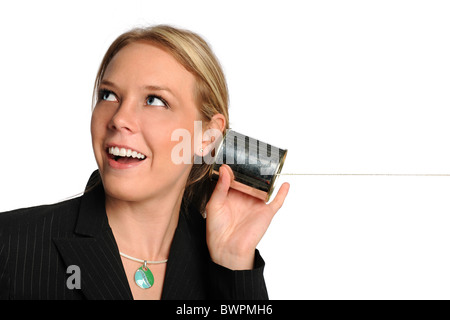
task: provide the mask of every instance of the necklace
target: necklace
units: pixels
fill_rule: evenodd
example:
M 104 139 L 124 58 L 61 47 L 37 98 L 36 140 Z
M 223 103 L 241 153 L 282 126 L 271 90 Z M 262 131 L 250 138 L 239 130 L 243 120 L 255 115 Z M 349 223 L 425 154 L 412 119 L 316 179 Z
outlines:
M 150 261 L 138 259 L 127 255 L 121 252 L 119 252 L 121 256 L 128 259 L 136 262 L 143 263 L 141 267 L 136 270 L 134 278 L 136 285 L 143 289 L 147 289 L 152 287 L 154 283 L 154 277 L 151 271 L 147 266 L 149 264 L 161 264 L 165 263 L 169 260 L 167 259 L 159 261 Z

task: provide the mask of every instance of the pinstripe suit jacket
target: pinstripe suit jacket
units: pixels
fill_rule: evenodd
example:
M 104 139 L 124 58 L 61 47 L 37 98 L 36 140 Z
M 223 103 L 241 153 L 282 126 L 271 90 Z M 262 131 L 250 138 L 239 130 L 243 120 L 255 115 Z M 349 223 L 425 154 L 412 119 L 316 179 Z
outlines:
M 107 220 L 103 187 L 101 184 L 79 197 L 56 204 L 16 210 L 0 214 L 0 299 L 133 299 L 121 260 L 116 242 Z M 162 299 L 268 299 L 267 292 L 263 276 L 264 262 L 257 251 L 254 270 L 232 271 L 213 263 L 210 259 L 205 239 L 205 223 L 199 212 L 191 208 L 180 212 L 180 218 L 171 247 L 163 286 Z M 80 271 L 81 289 L 68 289 L 67 280 L 72 273 L 66 269 L 71 265 L 77 265 Z

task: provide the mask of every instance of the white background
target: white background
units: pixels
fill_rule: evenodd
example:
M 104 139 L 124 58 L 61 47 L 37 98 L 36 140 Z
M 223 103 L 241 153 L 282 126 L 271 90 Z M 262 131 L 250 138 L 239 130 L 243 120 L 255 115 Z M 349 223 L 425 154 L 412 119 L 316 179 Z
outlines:
M 450 3 L 446 1 L 259 1 L 30 1 L 0 1 L 0 179 L 0 211 L 59 201 L 82 192 L 89 175 L 96 167 L 90 140 L 91 96 L 95 74 L 105 50 L 119 34 L 133 27 L 163 23 L 193 30 L 206 38 L 221 61 L 229 83 L 231 127 L 237 131 L 289 150 L 284 173 L 450 173 Z M 270 297 L 276 299 L 450 299 L 450 177 L 320 176 L 285 176 L 279 182 L 290 181 L 291 192 L 259 246 L 266 263 L 265 275 Z

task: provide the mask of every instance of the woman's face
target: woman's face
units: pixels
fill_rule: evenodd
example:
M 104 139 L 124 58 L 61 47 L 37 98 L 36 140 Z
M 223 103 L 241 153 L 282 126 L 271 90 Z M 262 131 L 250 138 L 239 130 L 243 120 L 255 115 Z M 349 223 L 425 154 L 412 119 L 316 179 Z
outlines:
M 192 164 L 175 164 L 171 158 L 172 150 L 180 141 L 170 141 L 173 131 L 180 128 L 188 130 L 194 138 L 194 121 L 202 119 L 195 104 L 194 94 L 195 78 L 167 52 L 151 44 L 139 42 L 127 45 L 116 54 L 105 71 L 103 79 L 99 87 L 98 100 L 92 115 L 91 126 L 92 141 L 95 156 L 107 195 L 117 199 L 128 201 L 139 201 L 180 192 L 184 187 Z

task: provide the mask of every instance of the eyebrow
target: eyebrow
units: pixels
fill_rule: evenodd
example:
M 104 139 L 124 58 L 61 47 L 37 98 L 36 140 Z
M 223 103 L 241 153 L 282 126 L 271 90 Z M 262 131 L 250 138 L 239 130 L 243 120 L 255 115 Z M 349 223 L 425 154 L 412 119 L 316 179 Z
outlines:
M 103 85 L 111 86 L 112 87 L 117 88 L 117 87 L 113 82 L 106 80 L 104 80 L 104 79 L 100 82 L 99 87 Z
M 169 93 L 173 96 L 174 96 L 174 94 L 169 88 L 156 85 L 149 85 L 142 87 L 147 90 L 160 91 L 165 91 Z M 114 88 L 118 88 L 114 83 L 108 80 L 105 79 L 100 82 L 100 86 L 103 85 L 105 85 L 110 86 Z
M 165 91 L 169 93 L 173 96 L 174 96 L 174 94 L 169 88 L 165 87 L 158 86 L 154 85 L 147 85 L 149 86 L 145 86 L 144 88 L 149 90 L 160 91 Z

